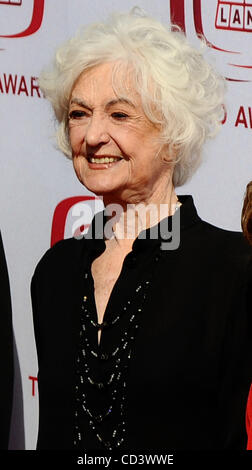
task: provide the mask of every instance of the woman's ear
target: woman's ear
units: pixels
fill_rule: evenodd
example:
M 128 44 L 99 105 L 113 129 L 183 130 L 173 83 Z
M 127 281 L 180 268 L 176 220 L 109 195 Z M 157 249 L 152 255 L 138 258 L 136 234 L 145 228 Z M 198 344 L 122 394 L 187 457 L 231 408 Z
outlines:
M 178 154 L 178 147 L 174 145 L 170 144 L 164 144 L 160 152 L 161 154 L 161 158 L 164 163 L 172 165 L 176 164 L 176 162 Z

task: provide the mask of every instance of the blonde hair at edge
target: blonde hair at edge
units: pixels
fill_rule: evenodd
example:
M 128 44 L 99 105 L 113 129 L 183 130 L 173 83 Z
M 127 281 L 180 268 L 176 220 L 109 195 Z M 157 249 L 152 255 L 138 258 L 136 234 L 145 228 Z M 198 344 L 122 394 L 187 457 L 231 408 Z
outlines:
M 71 151 L 68 133 L 68 109 L 72 88 L 81 73 L 97 65 L 108 62 L 114 62 L 113 87 L 122 90 L 123 85 L 116 80 L 117 72 L 125 66 L 127 71 L 133 70 L 133 77 L 136 90 L 141 96 L 144 112 L 153 123 L 160 125 L 160 142 L 171 150 L 176 148 L 176 158 L 173 176 L 173 186 L 181 186 L 191 177 L 200 164 L 203 145 L 206 139 L 215 136 L 221 125 L 224 115 L 224 103 L 225 80 L 205 59 L 203 54 L 207 47 L 202 42 L 198 50 L 191 46 L 182 32 L 175 26 L 166 27 L 156 20 L 145 15 L 143 11 L 136 7 L 128 13 L 114 14 L 105 23 L 97 23 L 79 30 L 76 36 L 69 40 L 58 49 L 52 66 L 42 72 L 39 79 L 39 84 L 45 96 L 51 103 L 58 123 L 57 140 L 58 146 L 66 156 L 71 157 Z

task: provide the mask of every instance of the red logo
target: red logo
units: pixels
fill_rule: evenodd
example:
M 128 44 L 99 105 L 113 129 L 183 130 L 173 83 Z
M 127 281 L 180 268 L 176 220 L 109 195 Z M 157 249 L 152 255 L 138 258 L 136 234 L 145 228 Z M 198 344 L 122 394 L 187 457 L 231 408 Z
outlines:
M 248 32 L 252 32 L 252 3 L 245 0 L 239 0 L 235 2 L 227 1 L 223 1 L 219 0 L 218 3 L 215 23 L 215 27 L 218 29 Z
M 103 210 L 103 203 L 101 198 L 94 196 L 76 196 L 65 199 L 58 204 L 54 212 L 52 224 L 51 237 L 51 247 L 57 242 L 65 238 L 66 231 L 68 230 L 69 237 L 74 236 L 76 237 L 83 234 L 88 228 L 92 220 L 94 213 Z
M 252 33 L 252 0 L 238 0 L 234 1 L 226 0 L 218 0 L 210 2 L 206 0 L 193 0 L 193 25 L 196 35 L 200 38 L 204 38 L 209 47 L 222 55 L 220 59 L 220 64 L 227 79 L 234 81 L 251 81 L 250 77 L 248 77 L 249 69 L 252 69 L 251 60 L 251 53 L 249 43 L 236 35 Z M 185 8 L 185 0 L 170 0 L 170 12 L 171 20 L 174 24 L 178 24 L 185 33 L 189 30 L 191 25 L 187 24 L 187 11 Z M 243 50 L 238 50 L 241 43 Z M 214 40 L 210 37 L 214 35 Z
M 44 11 L 44 0 L 33 0 L 33 7 L 30 22 L 26 28 L 21 31 L 17 33 L 11 34 L 12 33 L 6 34 L 0 34 L 0 37 L 9 38 L 18 38 L 28 36 L 33 34 L 38 31 L 42 23 Z M 23 7 L 23 0 L 0 0 L 1 15 L 6 14 L 6 8 L 11 6 L 11 9 L 7 11 L 10 18 L 13 13 L 17 14 L 17 9 L 13 7 L 18 7 L 18 16 L 23 17 L 21 16 L 26 15 L 26 11 Z

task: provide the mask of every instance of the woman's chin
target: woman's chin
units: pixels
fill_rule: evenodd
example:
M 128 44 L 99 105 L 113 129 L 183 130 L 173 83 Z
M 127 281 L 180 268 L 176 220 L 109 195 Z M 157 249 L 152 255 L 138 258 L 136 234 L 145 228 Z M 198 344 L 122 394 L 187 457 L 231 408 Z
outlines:
M 113 197 L 117 192 L 120 192 L 120 188 L 114 185 L 110 184 L 100 183 L 98 184 L 97 182 L 93 183 L 92 183 L 88 181 L 84 181 L 83 184 L 88 190 L 92 192 L 98 196 L 109 196 Z
M 105 175 L 97 175 L 98 171 L 95 176 L 85 175 L 86 176 L 80 179 L 83 185 L 90 191 L 99 196 L 107 195 L 111 194 L 111 195 L 122 191 L 125 186 L 120 178 L 117 179 L 121 181 L 116 181 L 116 178 L 106 178 Z

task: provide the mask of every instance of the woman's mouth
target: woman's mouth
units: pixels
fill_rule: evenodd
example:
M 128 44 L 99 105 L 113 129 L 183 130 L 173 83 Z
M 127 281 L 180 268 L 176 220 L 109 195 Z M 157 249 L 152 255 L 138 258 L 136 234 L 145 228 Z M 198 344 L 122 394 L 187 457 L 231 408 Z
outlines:
M 88 160 L 91 163 L 110 163 L 115 162 L 122 159 L 120 158 L 122 157 L 89 157 Z
M 105 156 L 89 156 L 87 159 L 89 167 L 89 168 L 94 169 L 104 169 L 109 168 L 117 164 L 122 160 L 122 157 L 112 156 L 107 156 L 103 155 Z

